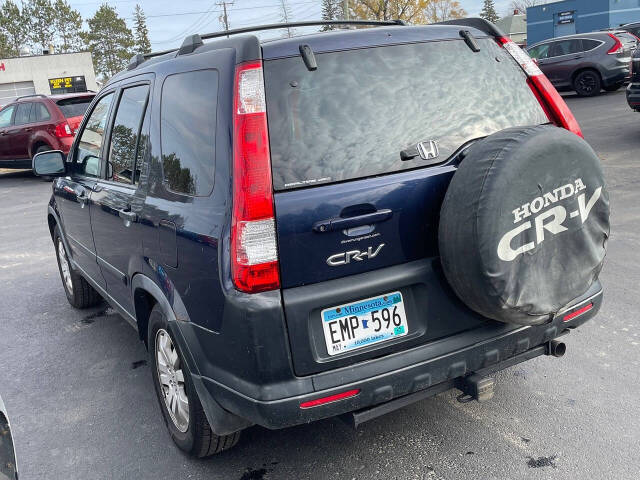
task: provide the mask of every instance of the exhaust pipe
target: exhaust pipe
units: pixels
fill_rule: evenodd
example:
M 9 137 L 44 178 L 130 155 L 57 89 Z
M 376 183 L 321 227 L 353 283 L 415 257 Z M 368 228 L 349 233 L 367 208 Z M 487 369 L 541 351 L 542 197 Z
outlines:
M 558 358 L 563 357 L 566 352 L 566 343 L 556 340 L 552 340 L 549 344 L 548 348 L 548 352 L 547 354 Z

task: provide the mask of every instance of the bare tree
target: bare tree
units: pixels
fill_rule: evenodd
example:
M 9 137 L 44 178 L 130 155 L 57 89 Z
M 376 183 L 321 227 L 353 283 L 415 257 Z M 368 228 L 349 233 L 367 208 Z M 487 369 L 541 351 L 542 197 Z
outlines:
M 280 20 L 283 23 L 289 23 L 293 21 L 292 14 L 288 4 L 286 0 L 280 0 L 281 15 Z M 290 27 L 286 27 L 286 36 L 290 38 L 295 35 L 295 30 Z
M 455 0 L 433 0 L 426 5 L 425 11 L 428 21 L 433 22 L 437 22 L 466 17 L 467 13 L 461 6 L 459 2 Z
M 511 0 L 510 6 L 512 11 L 518 10 L 522 14 L 526 14 L 526 8 L 548 3 L 551 0 Z

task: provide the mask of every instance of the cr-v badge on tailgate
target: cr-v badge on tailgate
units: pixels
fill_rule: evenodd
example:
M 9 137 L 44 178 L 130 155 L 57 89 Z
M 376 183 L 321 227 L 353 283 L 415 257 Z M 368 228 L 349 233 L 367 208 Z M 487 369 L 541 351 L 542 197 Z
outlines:
M 358 261 L 362 261 L 366 259 L 371 259 L 377 256 L 385 244 L 383 243 L 376 248 L 370 246 L 366 251 L 354 250 L 334 254 L 327 258 L 326 263 L 330 266 L 339 266 L 350 263 L 353 260 Z

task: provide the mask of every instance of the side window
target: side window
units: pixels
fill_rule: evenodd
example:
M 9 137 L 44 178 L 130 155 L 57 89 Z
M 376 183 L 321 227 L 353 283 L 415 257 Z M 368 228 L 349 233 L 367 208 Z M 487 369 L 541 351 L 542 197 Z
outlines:
M 109 149 L 107 175 L 108 180 L 129 184 L 133 183 L 135 176 L 135 163 L 136 151 L 149 91 L 149 85 L 142 85 L 124 89 L 121 95 L 112 129 Z
M 40 103 L 34 103 L 31 112 L 30 116 L 29 123 L 43 122 L 49 120 L 51 116 L 48 110 L 44 104 Z
M 549 51 L 550 47 L 551 44 L 546 43 L 548 44 L 545 44 L 539 45 L 530 49 L 528 53 L 532 58 L 537 59 L 544 59 L 548 58 Z
M 76 173 L 82 175 L 96 177 L 100 176 L 101 156 L 101 149 L 104 137 L 109 110 L 113 97 L 113 93 L 109 93 L 100 99 L 94 108 L 80 136 L 77 149 L 74 160 Z
M 12 115 L 15 108 L 14 106 L 10 106 L 1 111 L 0 112 L 0 128 L 2 128 L 10 126 L 11 124 Z
M 576 53 L 580 52 L 580 39 L 572 39 L 570 40 L 565 40 L 553 42 L 550 52 L 549 56 L 554 57 Z
M 588 51 L 593 49 L 599 46 L 602 43 L 595 40 L 587 39 L 582 39 L 582 50 L 584 51 Z
M 172 75 L 166 78 L 162 87 L 161 110 L 161 149 L 164 180 L 170 190 L 187 195 L 206 196 L 212 192 L 214 180 L 216 111 L 217 107 L 218 73 L 214 70 L 202 70 Z
M 14 125 L 21 125 L 28 124 L 31 111 L 33 103 L 18 103 L 16 114 L 14 120 Z

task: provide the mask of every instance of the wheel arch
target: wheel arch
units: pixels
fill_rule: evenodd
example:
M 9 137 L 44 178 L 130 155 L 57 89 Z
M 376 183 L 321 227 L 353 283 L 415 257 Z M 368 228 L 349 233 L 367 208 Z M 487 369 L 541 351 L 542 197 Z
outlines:
M 32 159 L 35 154 L 37 150 L 40 146 L 47 146 L 52 149 L 53 149 L 50 144 L 49 142 L 44 139 L 40 138 L 37 138 L 31 143 L 30 148 L 29 155 Z
M 167 318 L 169 322 L 176 321 L 176 317 L 172 307 L 160 288 L 149 278 L 140 272 L 132 277 L 131 285 L 134 302 L 134 306 L 136 319 L 140 340 L 144 341 L 148 348 L 147 330 L 149 317 L 154 306 L 159 304 Z

